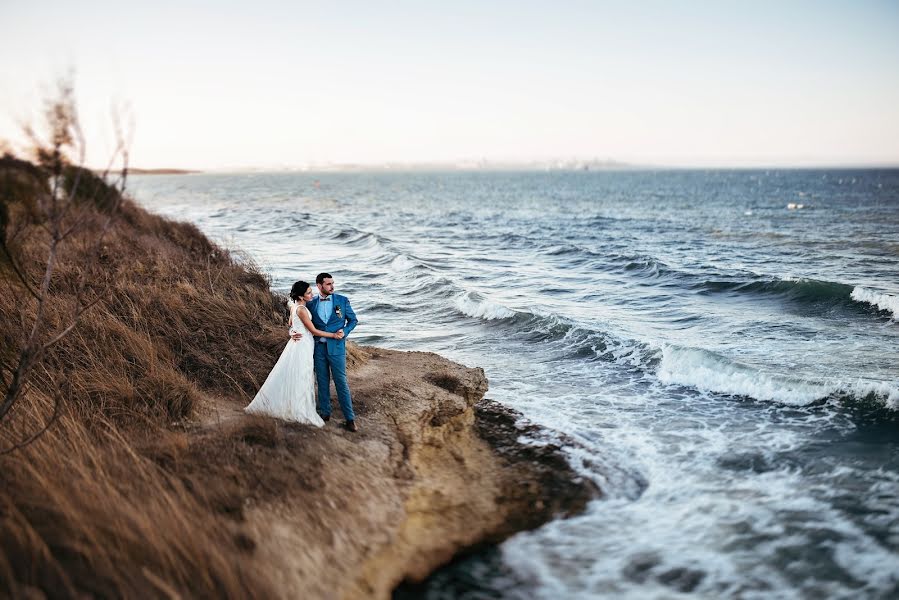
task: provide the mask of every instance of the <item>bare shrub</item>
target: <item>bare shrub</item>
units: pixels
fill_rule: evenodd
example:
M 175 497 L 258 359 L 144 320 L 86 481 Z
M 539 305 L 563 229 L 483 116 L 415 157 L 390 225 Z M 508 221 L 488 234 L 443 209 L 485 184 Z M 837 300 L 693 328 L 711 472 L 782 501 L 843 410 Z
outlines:
M 23 311 L 30 319 L 16 351 L 2 356 L 4 397 L 0 402 L 0 425 L 5 420 L 21 397 L 34 370 L 41 366 L 45 353 L 73 330 L 79 319 L 104 296 L 104 289 L 96 290 L 96 282 L 104 283 L 105 268 L 98 259 L 104 237 L 118 212 L 127 175 L 127 151 L 121 142 L 116 152 L 124 157 L 120 181 L 111 185 L 82 167 L 84 155 L 84 145 L 77 116 L 72 85 L 62 81 L 59 87 L 59 97 L 48 102 L 45 113 L 48 141 L 43 141 L 31 128 L 27 131 L 35 144 L 33 151 L 41 168 L 25 168 L 4 156 L 3 169 L 10 172 L 4 178 L 4 196 L 0 199 L 3 231 L 0 235 L 0 251 L 4 259 L 2 264 L 16 277 L 8 280 L 11 295 L 19 305 L 26 305 L 34 311 Z M 79 246 L 82 251 L 76 277 L 61 281 L 56 275 L 57 266 L 70 246 Z M 49 428 L 60 414 L 62 396 L 56 394 L 52 412 L 36 430 L 0 452 L 11 452 L 32 442 Z M 51 292 L 63 286 L 67 294 L 57 302 L 65 302 L 70 312 L 68 322 L 54 323 L 48 314 Z M 81 235 L 90 229 L 92 236 Z

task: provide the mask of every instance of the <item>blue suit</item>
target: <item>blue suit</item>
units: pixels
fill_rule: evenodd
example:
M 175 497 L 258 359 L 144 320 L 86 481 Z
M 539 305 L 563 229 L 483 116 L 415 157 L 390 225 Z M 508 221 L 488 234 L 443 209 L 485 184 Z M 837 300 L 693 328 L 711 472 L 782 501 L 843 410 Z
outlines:
M 331 333 L 344 329 L 344 338 L 340 340 L 315 337 L 314 356 L 314 367 L 318 390 L 318 411 L 323 417 L 331 415 L 330 380 L 333 378 L 341 410 L 346 420 L 355 420 L 346 373 L 346 339 L 359 322 L 346 297 L 338 294 L 331 294 L 329 302 L 322 302 L 318 295 L 308 304 L 313 324 L 317 329 Z M 319 312 L 320 305 L 327 318 L 323 319 Z M 328 303 L 331 307 L 327 308 Z

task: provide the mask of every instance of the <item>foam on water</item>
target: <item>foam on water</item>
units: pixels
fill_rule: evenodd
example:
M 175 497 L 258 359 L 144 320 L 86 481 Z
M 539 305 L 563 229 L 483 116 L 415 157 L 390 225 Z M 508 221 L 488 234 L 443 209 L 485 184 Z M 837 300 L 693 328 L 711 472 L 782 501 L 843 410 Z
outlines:
M 391 268 L 395 271 L 407 271 L 417 266 L 417 263 L 404 254 L 400 254 L 395 257 L 391 263 Z
M 514 317 L 517 313 L 511 309 L 470 292 L 467 292 L 462 294 L 455 299 L 455 306 L 464 314 L 470 317 L 481 319 L 489 321 Z
M 864 399 L 868 397 L 872 397 L 884 404 L 887 409 L 899 410 L 899 384 L 886 382 L 858 381 L 846 385 L 843 391 L 849 394 L 856 399 Z
M 880 310 L 890 312 L 894 320 L 899 319 L 899 296 L 878 292 L 858 286 L 851 291 L 851 298 L 856 301 L 870 304 L 875 306 Z
M 869 597 L 885 597 L 899 582 L 898 557 L 833 503 L 841 480 L 859 476 L 850 466 L 822 472 L 814 479 L 782 458 L 795 455 L 806 443 L 804 434 L 760 423 L 738 435 L 727 429 L 679 419 L 661 406 L 658 419 L 678 424 L 681 432 L 673 439 L 644 420 L 652 413 L 617 412 L 616 427 L 603 430 L 603 440 L 595 451 L 611 453 L 618 464 L 640 471 L 649 485 L 640 496 L 621 495 L 612 490 L 607 499 L 593 503 L 587 513 L 573 519 L 553 522 L 537 531 L 516 536 L 503 545 L 503 556 L 528 591 L 520 597 L 588 599 L 602 597 L 643 599 L 689 597 L 736 597 L 755 598 L 856 597 L 861 589 Z M 887 471 L 870 492 L 883 500 L 872 503 L 884 514 L 894 514 L 899 506 L 894 495 L 897 479 Z M 816 576 L 797 579 L 793 573 L 814 572 Z M 840 576 L 841 569 L 857 579 L 853 582 Z M 604 489 L 617 484 L 616 479 L 606 479 Z M 691 468 L 682 468 L 687 456 Z M 600 539 L 602 551 L 594 551 Z
M 823 399 L 832 394 L 834 390 L 820 384 L 794 379 L 776 374 L 769 374 L 727 359 L 708 351 L 690 348 L 681 348 L 674 346 L 665 346 L 662 350 L 662 358 L 656 374 L 662 383 L 690 386 L 701 390 L 730 395 L 750 397 L 759 400 L 772 401 L 790 405 L 801 406 Z

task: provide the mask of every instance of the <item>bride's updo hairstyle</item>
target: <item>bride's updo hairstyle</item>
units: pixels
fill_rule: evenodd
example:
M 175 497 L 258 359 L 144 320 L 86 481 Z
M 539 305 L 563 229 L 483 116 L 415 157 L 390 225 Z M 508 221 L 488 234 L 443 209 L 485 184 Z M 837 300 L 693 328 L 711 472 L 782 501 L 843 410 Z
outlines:
M 292 301 L 296 302 L 305 295 L 306 291 L 310 288 L 310 284 L 304 281 L 296 281 L 293 285 L 289 295 Z

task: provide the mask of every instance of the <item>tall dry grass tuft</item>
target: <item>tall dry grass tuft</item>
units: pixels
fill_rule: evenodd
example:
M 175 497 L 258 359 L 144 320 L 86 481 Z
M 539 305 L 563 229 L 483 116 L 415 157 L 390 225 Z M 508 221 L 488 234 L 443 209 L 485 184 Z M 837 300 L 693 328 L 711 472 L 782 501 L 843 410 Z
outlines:
M 46 336 L 72 323 L 78 294 L 101 294 L 101 301 L 81 316 L 74 330 L 46 351 L 18 401 L 0 425 L 0 449 L 10 447 L 47 421 L 58 399 L 63 413 L 48 431 L 25 448 L 0 456 L 0 596 L 25 597 L 40 592 L 50 597 L 241 597 L 270 595 L 266 585 L 243 565 L 256 544 L 240 529 L 243 486 L 217 490 L 217 476 L 231 467 L 190 446 L 182 423 L 202 408 L 210 394 L 247 399 L 255 392 L 285 342 L 283 303 L 270 292 L 266 277 L 213 244 L 194 227 L 152 215 L 125 198 L 120 217 L 97 246 L 112 188 L 91 191 L 94 201 L 79 203 L 66 218 L 78 220 L 82 227 L 60 247 L 42 318 L 46 320 Z M 42 275 L 48 240 L 30 196 L 46 186 L 42 169 L 11 157 L 0 158 L 0 226 L 16 263 L 33 282 Z M 9 262 L 0 257 L 0 378 L 8 387 L 13 364 L 25 341 L 37 307 Z M 247 431 L 210 433 L 220 455 L 254 456 L 240 449 L 260 444 L 267 448 L 279 444 L 277 433 L 264 423 L 250 422 Z M 103 181 L 85 178 L 94 187 Z
M 53 597 L 75 597 L 85 593 L 101 597 L 168 597 L 181 595 L 243 598 L 265 589 L 235 556 L 236 528 L 202 503 L 176 479 L 136 451 L 127 434 L 101 416 L 89 430 L 73 416 L 65 416 L 49 432 L 21 452 L 3 459 L 5 493 L 0 496 L 0 536 L 3 546 L 0 556 L 0 579 L 8 582 L 11 596 L 23 595 L 28 588 L 36 588 Z

